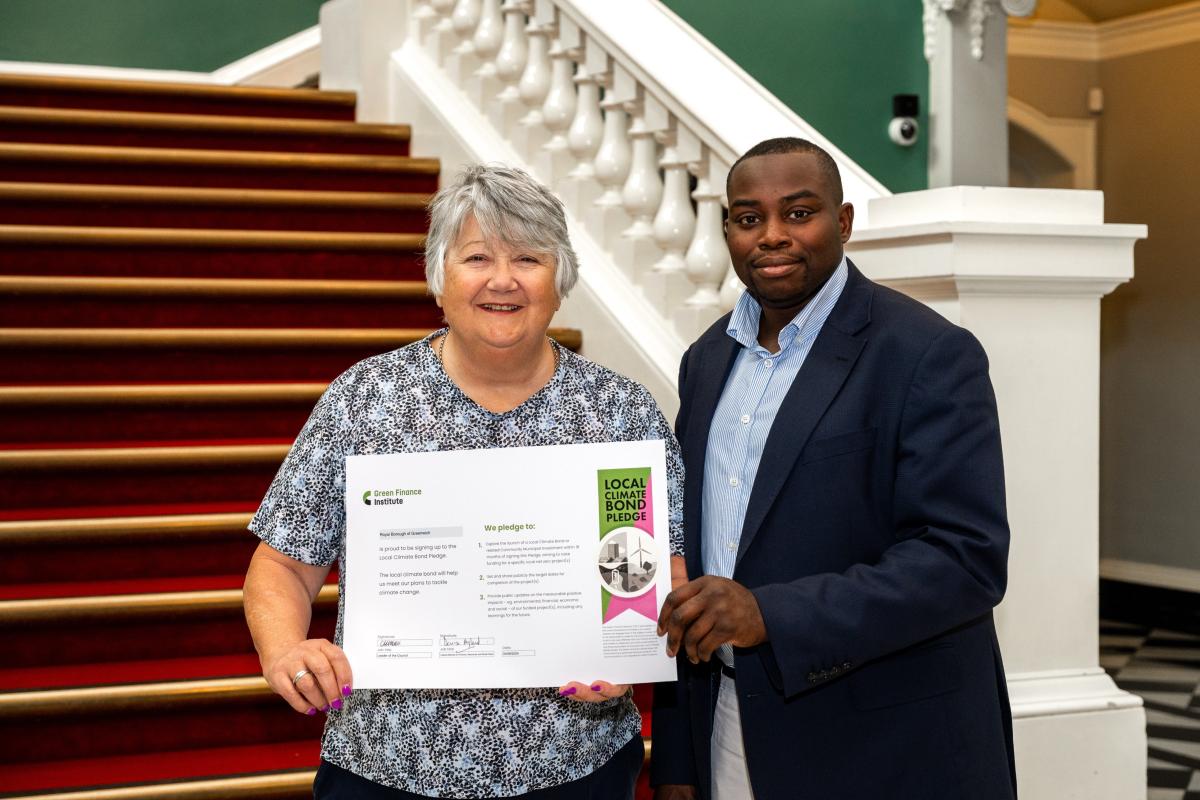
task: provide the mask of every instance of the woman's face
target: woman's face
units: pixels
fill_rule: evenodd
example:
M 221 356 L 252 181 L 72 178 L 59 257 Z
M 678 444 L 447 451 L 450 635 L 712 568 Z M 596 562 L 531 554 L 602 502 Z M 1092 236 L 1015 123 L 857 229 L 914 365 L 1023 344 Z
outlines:
M 483 235 L 472 214 L 465 221 L 458 237 L 447 252 L 443 293 L 437 300 L 455 336 L 499 348 L 519 347 L 543 338 L 560 303 L 555 287 L 555 263 L 551 254 L 512 247 L 506 243 Z

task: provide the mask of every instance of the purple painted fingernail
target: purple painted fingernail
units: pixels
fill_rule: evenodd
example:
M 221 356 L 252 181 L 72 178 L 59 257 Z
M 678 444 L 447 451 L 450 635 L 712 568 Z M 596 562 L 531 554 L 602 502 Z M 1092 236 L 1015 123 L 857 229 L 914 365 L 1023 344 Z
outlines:
M 342 694 L 347 697 L 350 696 L 352 691 L 351 686 L 349 684 L 342 686 Z
M 340 699 L 336 699 L 331 703 L 331 707 L 335 710 L 341 710 L 343 704 Z
M 576 687 L 570 687 L 566 689 L 559 692 L 560 696 L 570 696 L 576 694 Z
M 313 716 L 317 713 L 317 709 L 314 707 L 310 707 L 305 713 L 309 716 Z
M 323 705 L 320 710 L 327 713 L 329 711 L 330 707 L 329 705 Z
M 601 691 L 601 687 L 602 688 L 600 684 L 597 684 L 590 687 L 592 691 L 596 691 L 597 692 Z

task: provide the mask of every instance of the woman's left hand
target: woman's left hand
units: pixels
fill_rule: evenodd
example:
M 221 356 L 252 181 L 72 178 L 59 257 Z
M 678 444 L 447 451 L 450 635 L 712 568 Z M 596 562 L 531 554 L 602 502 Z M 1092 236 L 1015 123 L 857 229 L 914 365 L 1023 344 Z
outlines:
M 597 703 L 620 697 L 627 693 L 630 688 L 630 684 L 613 684 L 603 681 L 597 681 L 587 684 L 573 681 L 559 688 L 559 695 L 576 701 L 583 702 Z

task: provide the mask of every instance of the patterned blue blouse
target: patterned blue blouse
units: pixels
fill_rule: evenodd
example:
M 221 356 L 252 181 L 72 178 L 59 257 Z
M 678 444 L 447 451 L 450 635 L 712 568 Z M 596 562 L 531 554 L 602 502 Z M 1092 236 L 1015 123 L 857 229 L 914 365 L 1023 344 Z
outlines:
M 514 410 L 499 414 L 485 410 L 461 392 L 444 371 L 429 342 L 442 331 L 412 345 L 360 361 L 333 382 L 316 405 L 250 524 L 251 530 L 274 549 L 307 564 L 326 565 L 345 558 L 344 459 L 348 455 L 663 439 L 666 443 L 671 551 L 682 554 L 682 462 L 676 438 L 646 388 L 555 344 L 559 364 L 549 383 Z M 322 758 L 380 784 L 435 798 L 507 797 L 579 779 L 601 766 L 640 731 L 640 718 L 630 696 L 595 705 L 559 698 L 556 688 L 478 690 L 355 690 L 340 711 L 330 711 L 323 738 Z M 342 643 L 341 600 L 335 642 Z M 345 569 L 339 573 L 339 588 L 344 591 Z

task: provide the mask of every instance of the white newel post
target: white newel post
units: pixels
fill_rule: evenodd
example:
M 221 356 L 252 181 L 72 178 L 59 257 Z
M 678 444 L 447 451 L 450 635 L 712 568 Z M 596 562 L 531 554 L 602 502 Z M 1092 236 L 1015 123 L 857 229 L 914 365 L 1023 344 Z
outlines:
M 388 77 L 390 53 L 404 42 L 408 34 L 409 14 L 404 5 L 387 0 L 330 0 L 321 7 L 319 15 L 322 33 L 320 64 L 320 85 L 322 89 L 355 91 L 358 95 L 357 116 L 359 121 L 386 122 L 391 120 L 391 96 Z
M 1145 716 L 1138 697 L 1118 689 L 1098 664 L 1098 531 L 1099 334 L 1100 298 L 1133 276 L 1133 243 L 1146 235 L 1146 226 L 1104 224 L 1101 192 L 970 187 L 955 186 L 870 200 L 870 228 L 855 232 L 848 253 L 868 276 L 924 301 L 980 338 L 989 355 L 1001 422 L 1012 541 L 1007 595 L 996 615 L 1013 710 L 1019 793 L 1024 800 L 1129 800 L 1146 797 Z

